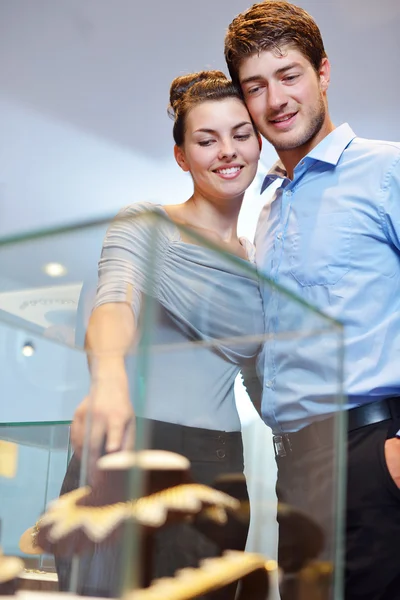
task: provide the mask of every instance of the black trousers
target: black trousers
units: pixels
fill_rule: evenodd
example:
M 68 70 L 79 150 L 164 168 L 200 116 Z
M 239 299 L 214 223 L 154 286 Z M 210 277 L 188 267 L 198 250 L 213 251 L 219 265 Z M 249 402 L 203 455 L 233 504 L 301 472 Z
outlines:
M 400 555 L 399 551 L 400 529 L 400 492 L 390 475 L 385 462 L 384 447 L 386 439 L 393 437 L 400 428 L 400 420 L 390 420 L 364 427 L 348 433 L 347 444 L 347 479 L 345 521 L 345 549 L 344 600 L 400 600 Z M 332 559 L 334 550 L 335 523 L 334 514 L 336 508 L 334 502 L 336 481 L 332 477 L 335 459 L 332 440 L 320 440 L 319 446 L 300 454 L 288 453 L 286 457 L 277 458 L 278 470 L 277 490 L 279 499 L 305 511 L 321 525 L 325 534 L 325 546 L 321 558 Z M 279 546 L 284 547 L 284 540 L 280 539 Z
M 151 420 L 139 419 L 138 425 L 147 428 L 147 447 L 175 452 L 188 458 L 191 464 L 191 475 L 195 482 L 216 487 L 235 496 L 235 489 L 227 487 L 225 475 L 243 473 L 243 448 L 241 432 L 224 432 L 191 427 Z M 189 523 L 182 522 L 169 525 L 157 531 L 154 537 L 154 551 L 152 571 L 152 578 L 171 577 L 179 569 L 198 566 L 199 561 L 205 558 L 217 556 L 225 549 L 244 550 L 247 538 L 248 526 L 244 526 L 229 519 L 217 543 L 211 540 L 207 534 Z M 78 593 L 88 596 L 118 597 L 122 591 L 121 587 L 122 577 L 121 567 L 124 563 L 124 546 L 120 543 L 104 543 L 96 547 L 94 551 L 80 557 L 78 579 Z M 73 455 L 60 494 L 66 493 L 79 486 L 80 461 Z M 61 591 L 70 591 L 71 560 L 61 557 L 56 557 L 57 569 Z M 237 586 L 233 586 L 206 596 L 218 600 L 233 600 Z M 240 489 L 243 500 L 243 493 L 248 500 L 245 481 Z M 214 524 L 213 529 L 219 526 Z

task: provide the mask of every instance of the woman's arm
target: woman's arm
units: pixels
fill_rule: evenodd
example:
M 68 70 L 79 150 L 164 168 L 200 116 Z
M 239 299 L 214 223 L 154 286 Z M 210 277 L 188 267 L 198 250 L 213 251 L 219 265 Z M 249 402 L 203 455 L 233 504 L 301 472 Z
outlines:
M 142 296 L 153 283 L 152 294 L 156 295 L 157 287 L 153 282 L 154 275 L 149 266 L 149 257 L 153 257 L 155 242 L 154 238 L 155 220 L 150 211 L 152 205 L 148 203 L 138 203 L 122 209 L 110 226 L 104 239 L 98 269 L 95 299 L 95 306 L 89 321 L 85 338 L 85 343 L 91 375 L 91 385 L 90 392 L 76 410 L 73 422 L 71 436 L 76 452 L 81 454 L 85 436 L 90 435 L 91 463 L 103 448 L 108 452 L 128 447 L 132 443 L 134 430 L 134 417 L 125 364 L 125 359 L 135 341 L 137 320 L 141 310 Z M 157 230 L 157 241 L 161 233 Z
M 106 453 L 129 447 L 133 442 L 134 424 L 134 416 L 125 364 L 125 359 L 135 340 L 135 318 L 131 307 L 127 301 L 102 304 L 94 310 L 89 321 L 85 343 L 91 375 L 91 386 L 89 394 L 78 407 L 75 413 L 71 429 L 71 439 L 76 452 L 81 454 L 86 434 L 90 439 L 90 460 L 91 464 L 99 455 L 102 447 L 105 447 Z

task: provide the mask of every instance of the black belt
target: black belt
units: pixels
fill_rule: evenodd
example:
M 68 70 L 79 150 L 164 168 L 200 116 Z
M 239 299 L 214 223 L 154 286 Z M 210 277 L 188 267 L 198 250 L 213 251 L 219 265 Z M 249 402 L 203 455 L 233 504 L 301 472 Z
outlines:
M 315 449 L 320 445 L 333 444 L 334 440 L 335 422 L 334 417 L 330 418 L 312 423 L 312 424 L 296 432 L 278 435 L 273 436 L 275 456 L 282 457 L 286 456 L 291 453 L 301 453 Z M 400 418 L 400 396 L 365 404 L 347 411 L 347 428 L 348 432 L 385 421 Z

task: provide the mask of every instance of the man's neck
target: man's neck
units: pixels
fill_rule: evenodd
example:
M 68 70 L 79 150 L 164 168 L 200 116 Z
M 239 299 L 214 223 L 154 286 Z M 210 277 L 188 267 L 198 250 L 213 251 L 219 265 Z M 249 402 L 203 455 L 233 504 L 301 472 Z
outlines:
M 288 150 L 277 150 L 277 153 L 286 170 L 288 177 L 293 181 L 295 167 L 299 164 L 304 157 L 335 129 L 335 127 L 330 119 L 327 119 L 323 126 L 317 134 L 307 142 L 299 147 Z

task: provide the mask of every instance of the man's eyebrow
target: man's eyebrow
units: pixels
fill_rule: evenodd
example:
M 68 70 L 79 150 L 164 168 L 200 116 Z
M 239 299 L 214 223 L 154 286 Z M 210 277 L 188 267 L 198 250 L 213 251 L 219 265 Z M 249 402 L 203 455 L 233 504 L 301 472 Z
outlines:
M 294 62 L 287 65 L 278 69 L 273 73 L 276 75 L 281 75 L 286 72 L 294 68 L 301 66 L 299 62 Z M 240 82 L 241 85 L 257 81 L 260 81 L 264 79 L 264 76 L 260 74 L 256 74 L 243 79 Z
M 296 62 L 294 62 L 287 65 L 276 70 L 275 73 L 279 75 L 284 73 L 287 71 L 297 67 L 301 66 L 300 63 Z
M 206 128 L 201 128 L 196 130 L 195 129 L 194 133 L 204 133 L 215 134 L 218 132 L 217 131 L 212 129 Z M 243 121 L 232 127 L 232 130 L 236 130 L 246 125 L 251 125 L 252 127 L 252 123 L 249 121 Z
M 257 74 L 243 79 L 243 80 L 240 81 L 241 86 L 242 85 L 253 82 L 254 81 L 259 81 L 263 79 L 263 77 L 261 74 Z

